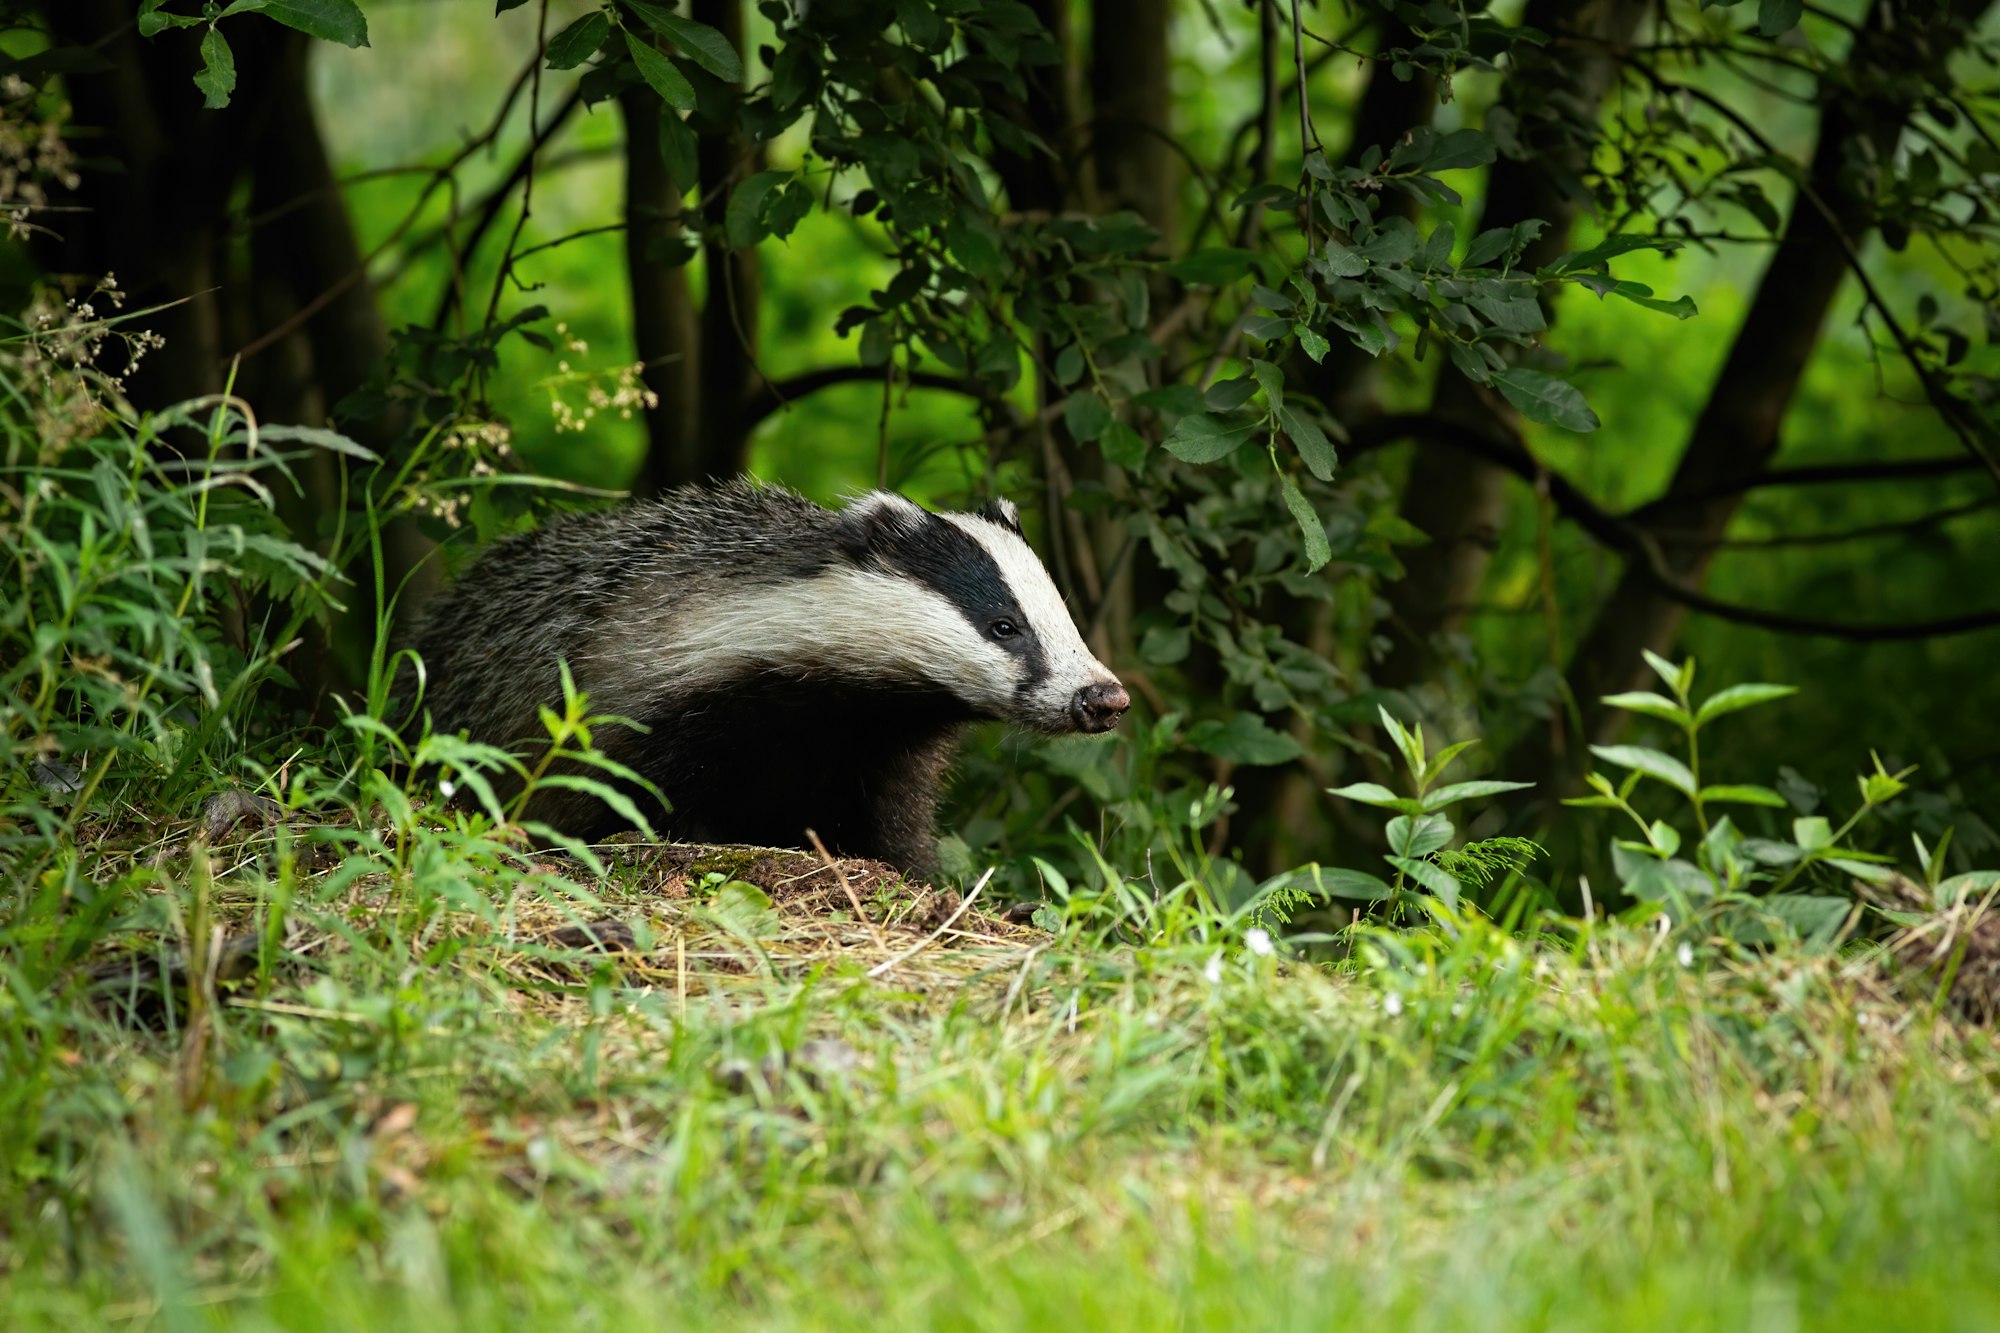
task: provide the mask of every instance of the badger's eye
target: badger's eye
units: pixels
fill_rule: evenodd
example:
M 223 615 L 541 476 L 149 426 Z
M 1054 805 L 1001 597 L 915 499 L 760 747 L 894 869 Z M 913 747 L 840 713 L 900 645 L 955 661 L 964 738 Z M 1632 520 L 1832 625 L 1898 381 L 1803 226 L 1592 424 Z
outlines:
M 1006 639 L 1016 636 L 1019 632 L 1017 626 L 1010 620 L 1003 618 L 992 622 L 989 627 L 989 632 L 997 639 Z

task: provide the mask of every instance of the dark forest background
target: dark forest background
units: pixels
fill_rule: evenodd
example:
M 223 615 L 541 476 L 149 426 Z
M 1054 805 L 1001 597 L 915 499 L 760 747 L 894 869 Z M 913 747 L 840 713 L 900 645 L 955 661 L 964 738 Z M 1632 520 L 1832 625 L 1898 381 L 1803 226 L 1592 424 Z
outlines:
M 293 538 L 330 555 L 358 512 L 387 517 L 380 559 L 405 615 L 477 544 L 554 506 L 749 471 L 825 499 L 884 483 L 940 507 L 1011 495 L 1099 653 L 1135 687 L 1135 722 L 1112 746 L 985 738 L 964 764 L 950 817 L 967 857 L 1081 859 L 1066 824 L 1136 857 L 1192 801 L 1203 840 L 1260 878 L 1300 863 L 1371 860 L 1381 835 L 1328 787 L 1390 779 L 1379 707 L 1447 739 L 1486 737 L 1472 768 L 1533 785 L 1479 824 L 1535 834 L 1563 867 L 1594 867 L 1611 825 L 1549 817 L 1591 764 L 1591 743 L 1659 742 L 1668 729 L 1601 703 L 1612 692 L 1659 688 L 1645 654 L 1697 659 L 1702 687 L 1776 680 L 1802 692 L 1704 737 L 1703 767 L 1789 805 L 1739 811 L 1744 826 L 1847 805 L 1871 752 L 1922 775 L 1876 836 L 1957 828 L 1953 856 L 1990 859 L 2000 774 L 2000 423 L 1995 196 L 2000 180 L 1996 20 L 1983 0 L 1305 4 L 1228 0 L 691 0 L 691 4 L 294 0 L 54 0 L 14 7 L 5 37 L 17 176 L 46 182 L 11 209 L 4 296 L 85 301 L 107 273 L 160 342 L 122 384 L 138 410 L 230 391 L 264 422 L 334 428 L 395 466 L 320 449 L 276 500 Z M 339 612 L 308 628 L 265 729 L 324 725 L 367 677 L 378 583 L 358 559 Z

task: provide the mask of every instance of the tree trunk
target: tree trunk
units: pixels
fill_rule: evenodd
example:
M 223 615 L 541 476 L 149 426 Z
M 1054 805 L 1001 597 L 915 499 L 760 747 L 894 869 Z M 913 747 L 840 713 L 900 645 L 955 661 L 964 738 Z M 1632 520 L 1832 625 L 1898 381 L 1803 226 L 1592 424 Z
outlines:
M 732 250 L 719 235 L 733 185 L 763 167 L 763 150 L 733 131 L 701 134 L 698 153 L 699 176 L 712 238 L 703 246 L 707 288 L 700 318 L 699 472 L 673 480 L 724 478 L 744 471 L 750 446 L 746 410 L 756 371 L 762 285 L 760 264 L 756 249 Z M 691 17 L 718 30 L 739 53 L 745 48 L 742 0 L 693 0 Z
M 659 245 L 674 243 L 681 234 L 682 191 L 670 179 L 660 152 L 660 116 L 671 113 L 648 87 L 625 91 L 619 99 L 625 122 L 625 248 L 635 344 L 647 387 L 657 396 L 657 404 L 645 412 L 649 448 L 635 489 L 649 495 L 707 476 L 707 462 L 702 455 L 701 415 L 702 393 L 700 345 L 686 262 L 666 263 L 652 256 Z
M 1741 485 L 1768 470 L 1780 447 L 1780 431 L 1829 310 L 1874 219 L 1868 197 L 1856 190 L 1852 162 L 1889 160 L 1921 92 L 1979 20 L 1987 0 L 1960 0 L 1939 9 L 1878 0 L 1864 22 L 1850 66 L 1855 88 L 1828 104 L 1805 182 L 1790 211 L 1785 230 L 1662 500 L 1647 507 L 1646 518 L 1669 574 L 1684 583 L 1699 584 L 1742 498 Z M 1644 673 L 1642 650 L 1668 651 L 1686 609 L 1661 591 L 1648 570 L 1629 565 L 1573 653 L 1567 677 L 1587 742 L 1609 737 L 1624 715 L 1601 704 L 1603 694 L 1633 687 Z M 1538 779 L 1542 798 L 1563 794 L 1587 764 L 1587 749 L 1538 729 L 1508 758 L 1505 773 Z

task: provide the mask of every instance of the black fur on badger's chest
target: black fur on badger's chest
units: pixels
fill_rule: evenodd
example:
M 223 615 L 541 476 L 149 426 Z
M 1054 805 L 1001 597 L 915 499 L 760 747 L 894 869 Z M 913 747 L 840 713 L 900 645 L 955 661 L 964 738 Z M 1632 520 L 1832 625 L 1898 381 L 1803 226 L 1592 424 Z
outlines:
M 663 703 L 637 719 L 648 731 L 612 729 L 599 733 L 602 749 L 654 784 L 671 808 L 659 821 L 661 831 L 681 839 L 783 846 L 801 845 L 809 828 L 830 848 L 872 855 L 920 869 L 929 869 L 936 798 L 964 726 L 977 718 L 963 702 L 946 693 L 788 672 L 760 675 Z M 620 827 L 608 813 L 604 833 Z M 641 809 L 657 808 L 642 796 Z

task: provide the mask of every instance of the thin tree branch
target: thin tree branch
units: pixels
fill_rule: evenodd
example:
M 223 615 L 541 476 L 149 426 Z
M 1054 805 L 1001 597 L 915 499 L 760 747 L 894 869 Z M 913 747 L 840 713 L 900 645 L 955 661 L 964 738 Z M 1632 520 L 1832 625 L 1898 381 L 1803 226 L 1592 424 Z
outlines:
M 1672 572 L 1654 534 L 1627 517 L 1608 512 L 1566 477 L 1544 466 L 1516 437 L 1508 438 L 1433 414 L 1389 414 L 1363 424 L 1343 451 L 1349 458 L 1412 437 L 1474 455 L 1507 471 L 1532 486 L 1544 486 L 1553 509 L 1603 545 L 1628 557 L 1650 586 L 1661 595 L 1699 613 L 1780 633 L 1868 642 L 1929 638 L 2000 628 L 2000 608 L 1920 621 L 1853 623 L 1756 608 L 1718 598 L 1684 582 Z
M 881 370 L 857 364 L 823 367 L 774 381 L 760 376 L 747 399 L 743 417 L 746 430 L 753 429 L 765 419 L 795 400 L 839 384 L 859 382 L 878 382 L 882 377 Z M 959 376 L 915 369 L 899 377 L 897 383 L 904 386 L 957 393 L 978 400 L 986 397 L 972 381 Z

